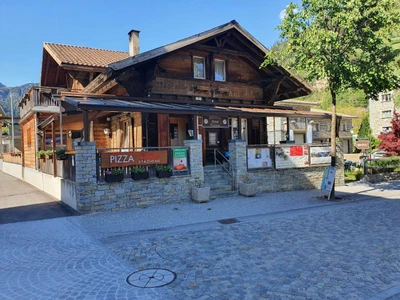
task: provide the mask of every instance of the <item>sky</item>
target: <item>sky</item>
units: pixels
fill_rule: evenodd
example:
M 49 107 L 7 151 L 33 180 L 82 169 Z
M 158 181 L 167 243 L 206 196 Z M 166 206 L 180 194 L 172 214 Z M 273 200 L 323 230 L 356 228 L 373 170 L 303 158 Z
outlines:
M 128 32 L 132 29 L 140 30 L 140 51 L 143 52 L 201 32 L 231 21 L 235 20 L 266 47 L 271 47 L 278 39 L 279 33 L 275 28 L 279 25 L 282 12 L 289 3 L 290 0 L 136 0 L 0 0 L 0 83 L 10 87 L 39 81 L 43 47 L 43 42 L 48 42 L 121 51 L 128 51 Z

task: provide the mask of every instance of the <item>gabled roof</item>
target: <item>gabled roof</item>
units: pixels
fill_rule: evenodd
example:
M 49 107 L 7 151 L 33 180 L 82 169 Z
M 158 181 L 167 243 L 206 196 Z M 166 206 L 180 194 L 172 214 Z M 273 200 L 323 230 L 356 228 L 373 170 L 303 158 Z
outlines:
M 129 53 L 116 51 L 99 49 L 87 47 L 75 46 L 51 43 L 44 43 L 44 48 L 60 66 L 65 65 L 74 65 L 78 66 L 99 67 L 106 68 L 109 64 L 125 59 L 129 57 Z
M 225 32 L 232 29 L 236 29 L 238 31 L 260 50 L 264 55 L 267 53 L 268 49 L 263 45 L 248 32 L 242 27 L 234 19 L 232 21 L 211 29 L 198 34 L 193 35 L 170 44 L 160 47 L 154 49 L 146 52 L 141 53 L 135 56 L 127 58 L 118 62 L 112 63 L 109 67 L 115 70 L 123 69 L 134 65 L 157 57 L 185 47 L 195 43 L 199 42 L 208 38 Z

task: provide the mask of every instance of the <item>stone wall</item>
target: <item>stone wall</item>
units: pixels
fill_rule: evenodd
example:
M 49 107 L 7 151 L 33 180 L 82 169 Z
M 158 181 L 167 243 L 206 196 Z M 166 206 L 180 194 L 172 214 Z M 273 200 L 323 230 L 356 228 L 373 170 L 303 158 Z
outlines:
M 324 166 L 317 166 L 301 168 L 285 169 L 264 169 L 247 171 L 247 163 L 245 158 L 247 157 L 246 151 L 246 142 L 243 140 L 231 140 L 229 143 L 230 161 L 236 171 L 235 176 L 236 182 L 239 183 L 244 175 L 246 175 L 253 182 L 257 183 L 257 193 L 284 191 L 310 189 L 320 189 L 324 170 Z M 336 172 L 335 183 L 337 186 L 344 185 L 344 178 L 343 155 L 340 147 L 337 152 L 337 168 Z
M 373 183 L 378 183 L 384 181 L 400 180 L 400 172 L 391 172 L 389 173 L 370 174 L 361 177 L 364 180 Z
M 189 163 L 191 171 L 191 176 L 180 176 L 158 179 L 160 178 L 152 178 L 145 180 L 134 181 L 127 178 L 120 182 L 113 183 L 97 182 L 96 175 L 96 145 L 92 142 L 81 142 L 75 147 L 76 155 L 76 209 L 81 213 L 85 213 L 101 211 L 118 210 L 132 207 L 181 202 L 191 200 L 190 188 L 194 186 L 196 181 L 204 182 L 204 176 L 202 164 L 202 141 L 191 140 L 189 141 L 184 141 L 185 146 L 189 147 Z

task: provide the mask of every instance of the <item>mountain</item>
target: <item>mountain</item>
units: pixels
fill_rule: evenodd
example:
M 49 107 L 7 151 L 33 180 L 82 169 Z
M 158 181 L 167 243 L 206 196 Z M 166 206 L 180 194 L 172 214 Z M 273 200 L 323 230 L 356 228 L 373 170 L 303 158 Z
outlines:
M 0 83 L 0 105 L 4 110 L 7 115 L 10 115 L 11 97 L 12 94 L 13 108 L 14 116 L 19 116 L 19 109 L 18 104 L 24 94 L 33 86 L 38 85 L 37 83 L 28 83 L 20 86 L 12 87 L 8 87 Z

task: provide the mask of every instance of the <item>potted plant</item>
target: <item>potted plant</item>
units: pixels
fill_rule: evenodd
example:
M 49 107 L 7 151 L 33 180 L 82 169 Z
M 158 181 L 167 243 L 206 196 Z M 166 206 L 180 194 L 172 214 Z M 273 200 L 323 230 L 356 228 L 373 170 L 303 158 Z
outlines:
M 46 150 L 45 153 L 46 158 L 47 158 L 51 159 L 53 156 L 53 151 L 51 150 Z
M 109 183 L 114 182 L 118 182 L 122 181 L 124 177 L 122 169 L 115 168 L 111 168 L 105 171 L 105 181 Z
M 247 174 L 242 176 L 241 177 L 241 181 L 239 184 L 239 194 L 248 197 L 255 196 L 256 194 L 257 184 L 253 182 L 253 181 L 249 175 Z
M 172 176 L 172 168 L 168 165 L 157 165 L 155 169 L 156 169 L 156 176 L 159 178 L 164 178 Z
M 139 167 L 132 167 L 131 170 L 131 178 L 134 180 L 148 179 L 149 177 L 149 172 L 145 169 L 147 168 L 143 167 L 137 166 Z
M 199 180 L 196 180 L 195 183 L 195 187 L 194 185 L 191 189 L 192 200 L 193 202 L 202 203 L 208 202 L 210 198 L 210 187 L 204 187 L 203 182 Z
M 37 153 L 37 157 L 41 159 L 45 159 L 46 155 L 46 151 L 42 150 L 39 150 Z
M 66 160 L 67 158 L 66 153 L 65 155 L 66 150 L 64 149 L 58 149 L 55 151 L 56 159 L 59 160 Z

